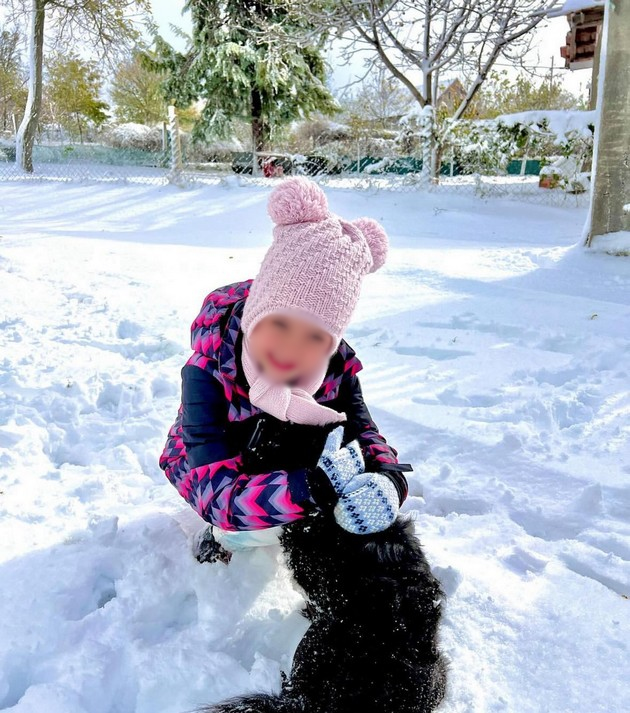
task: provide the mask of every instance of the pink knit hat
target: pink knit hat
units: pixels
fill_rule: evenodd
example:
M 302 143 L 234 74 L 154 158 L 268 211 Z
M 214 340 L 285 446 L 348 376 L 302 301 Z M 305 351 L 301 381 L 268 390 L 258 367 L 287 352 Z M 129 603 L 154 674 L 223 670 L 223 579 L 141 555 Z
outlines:
M 275 224 L 272 243 L 265 256 L 246 300 L 240 325 L 245 334 L 250 334 L 257 322 L 269 314 L 278 312 L 293 313 L 311 320 L 334 337 L 330 355 L 335 352 L 356 307 L 363 277 L 384 265 L 388 249 L 388 238 L 384 229 L 377 221 L 365 217 L 347 221 L 329 211 L 326 195 L 316 183 L 304 177 L 287 178 L 270 193 L 267 210 Z

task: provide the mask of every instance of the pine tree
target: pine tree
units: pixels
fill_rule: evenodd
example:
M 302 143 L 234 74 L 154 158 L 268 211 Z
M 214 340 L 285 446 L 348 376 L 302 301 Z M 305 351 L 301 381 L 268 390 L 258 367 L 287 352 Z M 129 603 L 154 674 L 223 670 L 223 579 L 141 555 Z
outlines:
M 156 47 L 161 68 L 167 70 L 168 77 L 164 84 L 165 96 L 177 106 L 183 108 L 198 100 L 202 100 L 203 108 L 193 130 L 193 139 L 210 140 L 229 137 L 232 132 L 231 121 L 244 120 L 251 124 L 253 145 L 256 151 L 265 150 L 275 130 L 299 118 L 307 118 L 315 112 L 330 114 L 340 109 L 325 85 L 325 66 L 320 52 L 325 38 L 320 34 L 314 47 L 306 37 L 309 29 L 305 21 L 288 12 L 289 0 L 186 0 L 186 10 L 192 14 L 193 31 L 189 50 L 184 54 L 178 53 L 158 36 Z

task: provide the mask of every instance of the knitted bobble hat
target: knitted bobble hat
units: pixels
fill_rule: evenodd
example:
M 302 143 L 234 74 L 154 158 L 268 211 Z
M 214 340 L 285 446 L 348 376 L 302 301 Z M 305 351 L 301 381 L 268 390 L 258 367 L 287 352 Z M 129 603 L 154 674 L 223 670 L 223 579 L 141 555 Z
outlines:
M 304 177 L 290 177 L 279 184 L 270 194 L 267 210 L 274 223 L 272 244 L 265 255 L 257 276 L 253 281 L 242 313 L 241 328 L 246 335 L 250 334 L 258 322 L 267 315 L 279 312 L 301 316 L 315 323 L 333 336 L 333 344 L 329 356 L 335 353 L 356 306 L 364 276 L 379 269 L 385 262 L 388 249 L 388 237 L 383 227 L 375 220 L 365 217 L 347 221 L 329 211 L 326 195 L 316 183 Z

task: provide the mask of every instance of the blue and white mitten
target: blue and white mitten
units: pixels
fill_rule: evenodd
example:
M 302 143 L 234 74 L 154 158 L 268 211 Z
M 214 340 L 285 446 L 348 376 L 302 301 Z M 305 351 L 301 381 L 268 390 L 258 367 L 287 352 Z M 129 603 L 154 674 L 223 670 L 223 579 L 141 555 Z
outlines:
M 344 434 L 344 426 L 338 426 L 329 433 L 323 450 L 316 467 L 324 472 L 331 483 L 336 493 L 340 495 L 353 477 L 364 472 L 365 468 L 364 460 L 359 443 L 356 439 L 349 443 L 345 447 L 341 446 Z
M 399 511 L 399 496 L 395 485 L 389 477 L 381 473 L 364 473 L 353 477 L 342 493 L 334 509 L 334 515 L 337 522 L 340 526 L 350 532 L 357 534 L 368 534 L 377 532 L 387 529 L 395 520 Z

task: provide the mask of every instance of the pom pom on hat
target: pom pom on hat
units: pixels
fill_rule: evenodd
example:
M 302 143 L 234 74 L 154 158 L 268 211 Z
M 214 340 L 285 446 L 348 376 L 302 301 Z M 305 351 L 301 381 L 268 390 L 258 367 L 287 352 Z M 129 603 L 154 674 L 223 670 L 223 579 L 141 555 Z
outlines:
M 246 335 L 262 318 L 274 312 L 295 309 L 315 318 L 317 323 L 335 338 L 331 348 L 337 348 L 349 323 L 359 297 L 362 281 L 366 274 L 377 271 L 386 261 L 389 245 L 387 234 L 383 226 L 373 218 L 363 217 L 349 221 L 330 211 L 325 193 L 317 183 L 305 177 L 294 176 L 282 180 L 271 192 L 266 209 L 274 223 L 272 242 L 254 279 L 242 313 L 241 328 Z
M 322 189 L 315 183 L 303 177 L 292 177 L 285 180 L 272 191 L 269 197 L 267 210 L 274 223 L 278 225 L 288 225 L 306 222 L 315 222 L 324 220 L 329 215 L 327 198 Z
M 389 243 L 388 237 L 382 225 L 372 218 L 364 217 L 351 221 L 363 234 L 369 247 L 372 257 L 373 263 L 372 268 L 368 271 L 371 273 L 376 271 L 385 263 L 388 251 Z

